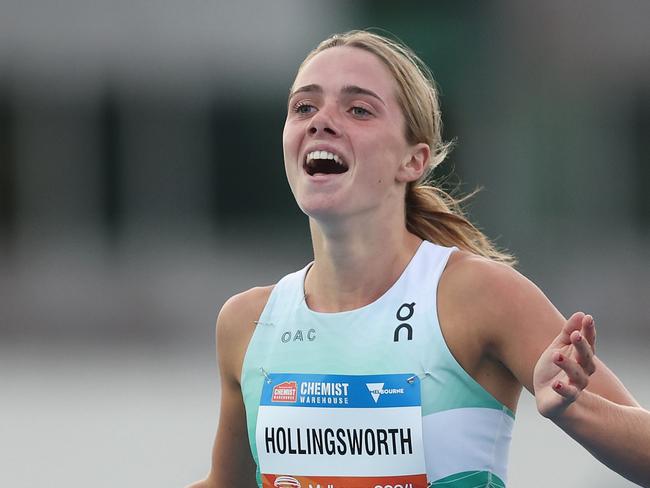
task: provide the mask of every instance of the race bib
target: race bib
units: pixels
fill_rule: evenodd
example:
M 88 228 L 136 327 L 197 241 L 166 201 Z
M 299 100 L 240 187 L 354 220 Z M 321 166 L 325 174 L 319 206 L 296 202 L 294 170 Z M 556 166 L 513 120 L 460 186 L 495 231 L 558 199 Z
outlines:
M 268 375 L 263 388 L 257 420 L 256 439 L 259 465 L 264 488 L 427 488 L 423 446 L 420 389 L 419 379 L 415 375 L 405 374 L 375 375 L 330 375 L 277 373 Z

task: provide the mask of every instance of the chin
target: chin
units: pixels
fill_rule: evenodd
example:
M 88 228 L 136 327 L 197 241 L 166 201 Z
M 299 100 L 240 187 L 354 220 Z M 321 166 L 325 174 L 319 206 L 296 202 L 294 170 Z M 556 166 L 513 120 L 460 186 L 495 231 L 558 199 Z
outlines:
M 304 214 L 313 219 L 318 220 L 325 220 L 341 215 L 340 209 L 332 206 L 322 205 L 300 205 L 299 203 L 299 207 Z
M 302 212 L 314 220 L 327 220 L 345 215 L 345 211 L 341 204 L 341 203 L 330 197 L 323 198 L 322 196 L 318 198 L 308 198 L 300 200 L 297 203 Z

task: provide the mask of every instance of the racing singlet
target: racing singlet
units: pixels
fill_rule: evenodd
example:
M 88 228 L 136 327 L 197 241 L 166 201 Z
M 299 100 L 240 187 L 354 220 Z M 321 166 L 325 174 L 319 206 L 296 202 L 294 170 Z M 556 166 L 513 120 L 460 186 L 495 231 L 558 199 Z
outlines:
M 436 298 L 439 279 L 453 250 L 424 241 L 396 283 L 375 302 L 349 312 L 325 313 L 310 311 L 304 299 L 304 279 L 309 266 L 280 280 L 271 293 L 248 346 L 242 370 L 242 390 L 246 411 L 250 446 L 258 468 L 258 486 L 265 488 L 460 488 L 505 487 L 508 452 L 515 415 L 480 386 L 456 361 L 444 341 L 438 320 Z

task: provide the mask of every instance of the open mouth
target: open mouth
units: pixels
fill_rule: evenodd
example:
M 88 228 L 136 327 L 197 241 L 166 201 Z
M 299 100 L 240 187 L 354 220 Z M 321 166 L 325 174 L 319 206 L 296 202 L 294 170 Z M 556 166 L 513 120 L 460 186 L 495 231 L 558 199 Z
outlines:
M 312 151 L 306 155 L 304 166 L 305 171 L 311 176 L 319 174 L 338 174 L 345 173 L 348 169 L 348 165 L 336 154 L 326 151 Z

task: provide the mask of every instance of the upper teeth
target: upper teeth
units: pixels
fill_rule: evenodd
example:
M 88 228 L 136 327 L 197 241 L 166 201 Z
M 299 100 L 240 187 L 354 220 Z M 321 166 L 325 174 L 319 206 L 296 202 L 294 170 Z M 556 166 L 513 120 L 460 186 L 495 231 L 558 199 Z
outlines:
M 307 162 L 316 159 L 330 159 L 334 160 L 338 164 L 343 164 L 339 156 L 333 153 L 326 151 L 313 151 L 307 154 Z

